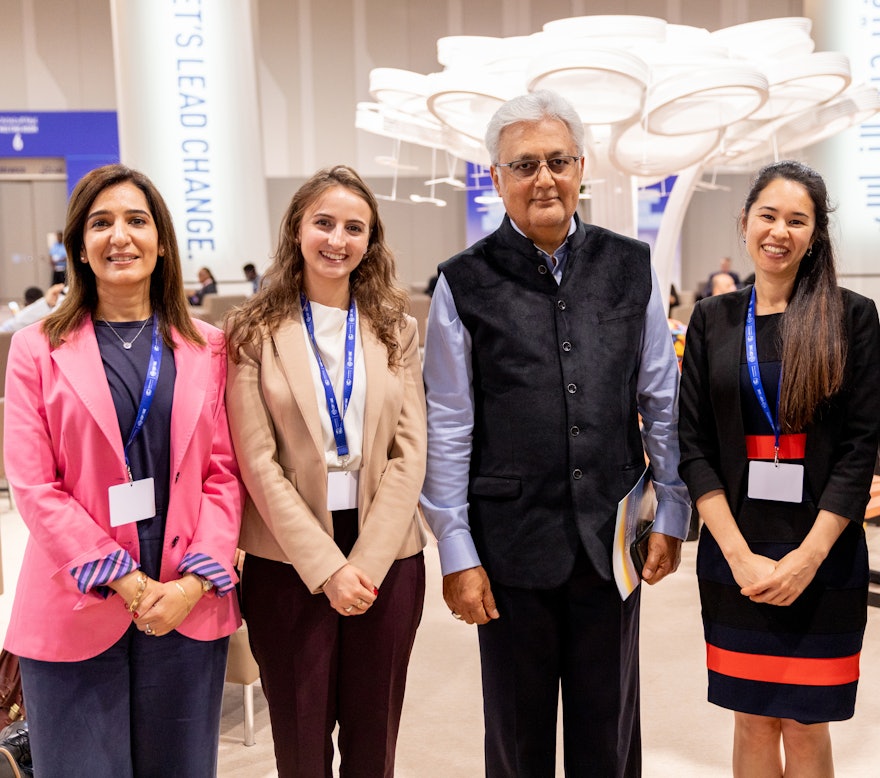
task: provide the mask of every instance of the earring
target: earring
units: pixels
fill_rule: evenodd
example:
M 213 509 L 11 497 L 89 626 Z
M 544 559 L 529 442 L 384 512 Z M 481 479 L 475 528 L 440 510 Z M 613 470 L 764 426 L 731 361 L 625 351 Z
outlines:
M 810 245 L 806 253 L 807 256 L 811 256 L 813 247 L 814 246 Z

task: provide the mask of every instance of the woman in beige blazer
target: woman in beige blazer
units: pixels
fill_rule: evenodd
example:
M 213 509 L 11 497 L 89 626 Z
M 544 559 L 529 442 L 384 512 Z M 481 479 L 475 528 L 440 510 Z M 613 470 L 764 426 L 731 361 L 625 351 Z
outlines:
M 426 458 L 426 416 L 415 320 L 405 314 L 405 295 L 394 283 L 394 261 L 387 247 L 375 197 L 355 171 L 341 165 L 317 172 L 294 196 L 282 222 L 277 252 L 260 291 L 233 314 L 227 326 L 230 354 L 227 401 L 233 441 L 248 492 L 240 543 L 246 554 L 242 579 L 242 607 L 269 706 L 279 776 L 331 776 L 333 730 L 336 722 L 344 775 L 392 776 L 407 666 L 424 599 L 424 537 L 417 511 Z

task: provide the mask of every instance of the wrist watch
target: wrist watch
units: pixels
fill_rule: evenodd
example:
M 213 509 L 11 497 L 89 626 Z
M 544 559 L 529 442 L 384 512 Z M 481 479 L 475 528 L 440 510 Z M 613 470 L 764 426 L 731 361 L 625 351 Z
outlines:
M 201 585 L 202 590 L 203 594 L 208 592 L 215 586 L 212 582 L 206 578 L 203 577 L 196 574 L 193 574 Z

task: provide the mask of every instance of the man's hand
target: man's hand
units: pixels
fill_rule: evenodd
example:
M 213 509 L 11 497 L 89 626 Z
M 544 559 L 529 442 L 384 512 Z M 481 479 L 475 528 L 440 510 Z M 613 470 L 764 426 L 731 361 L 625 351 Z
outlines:
M 648 556 L 642 572 L 642 577 L 645 582 L 652 585 L 657 583 L 668 575 L 676 571 L 680 563 L 681 555 L 681 539 L 655 532 L 649 536 Z
M 457 615 L 468 624 L 485 624 L 491 619 L 498 619 L 500 614 L 497 610 L 488 577 L 483 567 L 479 566 L 445 575 L 443 579 L 443 596 L 453 615 Z

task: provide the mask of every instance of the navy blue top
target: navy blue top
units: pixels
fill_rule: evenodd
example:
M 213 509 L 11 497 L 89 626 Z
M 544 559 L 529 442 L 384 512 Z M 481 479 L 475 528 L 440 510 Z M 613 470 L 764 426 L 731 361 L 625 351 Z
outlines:
M 133 479 L 137 480 L 150 477 L 154 478 L 156 516 L 136 522 L 140 546 L 140 567 L 151 578 L 159 579 L 165 523 L 169 498 L 170 476 L 170 425 L 176 369 L 173 352 L 164 342 L 160 374 L 152 405 L 143 427 L 130 446 L 128 454 Z M 123 442 L 127 440 L 136 417 L 144 384 L 150 354 L 152 320 L 135 336 L 144 321 L 106 323 L 101 320 L 95 320 L 95 331 L 105 373 L 116 412 Z M 135 338 L 130 349 L 125 349 L 119 337 L 128 342 Z

